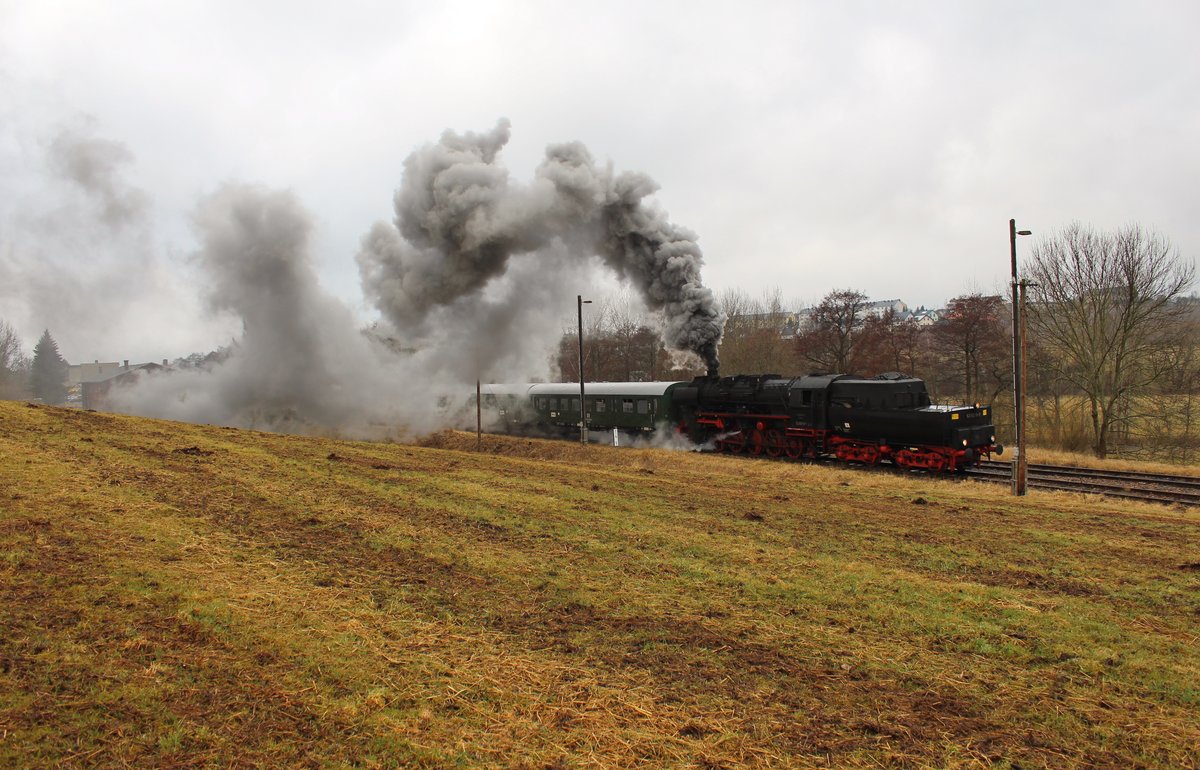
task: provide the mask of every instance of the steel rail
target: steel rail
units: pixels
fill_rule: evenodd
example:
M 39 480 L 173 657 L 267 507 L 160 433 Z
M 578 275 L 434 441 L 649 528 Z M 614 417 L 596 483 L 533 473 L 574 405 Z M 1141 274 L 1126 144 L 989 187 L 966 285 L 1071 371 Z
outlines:
M 1097 494 L 1110 497 L 1200 507 L 1200 479 L 1161 474 L 1127 471 L 1114 471 L 1063 466 L 1029 465 L 1029 486 L 1040 489 Z M 1009 463 L 986 461 L 978 467 L 967 470 L 966 477 L 976 480 L 995 483 L 1008 483 L 1012 477 Z

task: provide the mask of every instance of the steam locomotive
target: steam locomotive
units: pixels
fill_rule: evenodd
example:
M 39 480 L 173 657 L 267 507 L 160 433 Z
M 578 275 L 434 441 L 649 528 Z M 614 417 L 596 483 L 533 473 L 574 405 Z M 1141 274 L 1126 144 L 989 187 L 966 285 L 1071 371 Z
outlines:
M 924 381 L 894 372 L 869 378 L 840 374 L 813 374 L 788 379 L 776 374 L 698 377 L 689 382 L 619 383 L 586 383 L 584 419 L 589 430 L 641 435 L 668 431 L 682 434 L 699 447 L 734 454 L 743 453 L 777 458 L 834 457 L 841 461 L 871 464 L 886 462 L 902 467 L 942 472 L 960 471 L 1004 450 L 997 444 L 989 406 L 955 406 L 931 404 Z M 484 404 L 503 430 L 519 432 L 532 428 L 549 434 L 579 435 L 581 413 L 578 383 L 486 387 Z

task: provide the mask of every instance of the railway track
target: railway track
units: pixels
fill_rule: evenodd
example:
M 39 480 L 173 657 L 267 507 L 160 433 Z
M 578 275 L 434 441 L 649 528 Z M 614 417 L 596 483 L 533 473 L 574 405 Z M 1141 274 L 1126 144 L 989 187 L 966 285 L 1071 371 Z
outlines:
M 1027 475 L 1029 488 L 1097 494 L 1117 498 L 1200 507 L 1200 478 L 1141 472 L 1106 470 L 1039 464 L 1029 464 Z M 968 470 L 965 476 L 975 480 L 997 483 L 1009 483 L 1011 479 L 1011 462 L 983 461 L 979 466 Z
M 1200 507 L 1200 478 L 1142 472 L 1105 470 L 1043 464 L 1030 464 L 1027 469 L 1027 487 L 1038 489 L 1093 494 L 1116 498 L 1192 507 Z M 963 478 L 981 482 L 1010 484 L 1012 476 L 1011 463 L 1006 461 L 983 460 L 979 465 L 959 474 L 942 474 L 945 479 Z M 887 464 L 870 465 L 855 463 L 844 463 L 827 457 L 814 460 L 807 458 L 800 461 L 860 470 L 903 474 L 924 473 Z
M 1029 464 L 1026 482 L 1029 488 L 1102 495 L 1110 497 L 1200 508 L 1200 477 L 1180 476 L 1142 472 L 1105 470 L 1043 464 Z M 982 482 L 1007 484 L 1011 482 L 1011 463 L 1007 461 L 983 460 L 979 465 L 959 474 L 943 474 L 942 479 L 967 479 Z M 781 461 L 812 463 L 857 470 L 906 474 L 925 472 L 884 464 L 873 465 L 841 462 L 828 457 L 814 459 L 808 457 L 798 460 L 785 459 Z M 740 457 L 750 461 L 767 459 L 743 454 L 739 455 L 726 454 L 727 457 Z

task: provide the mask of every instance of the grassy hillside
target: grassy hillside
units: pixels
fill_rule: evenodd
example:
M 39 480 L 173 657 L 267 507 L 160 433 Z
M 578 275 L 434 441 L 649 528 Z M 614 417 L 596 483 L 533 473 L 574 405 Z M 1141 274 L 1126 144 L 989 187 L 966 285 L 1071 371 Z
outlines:
M 473 436 L 446 433 L 424 447 L 307 439 L 0 402 L 0 766 L 208 765 L 482 767 L 1070 767 L 1195 767 L 1200 739 L 1200 520 L 1198 512 L 1039 493 L 1018 501 L 998 487 L 718 457 L 493 438 L 475 453 Z

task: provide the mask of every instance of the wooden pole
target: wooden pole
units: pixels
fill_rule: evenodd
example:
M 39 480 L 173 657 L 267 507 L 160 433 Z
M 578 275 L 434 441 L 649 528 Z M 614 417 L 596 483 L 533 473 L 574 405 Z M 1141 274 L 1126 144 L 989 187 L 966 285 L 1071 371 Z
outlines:
M 1012 285 L 1011 289 L 1013 336 L 1014 418 L 1015 457 L 1012 462 L 1012 493 L 1020 497 L 1026 494 L 1027 482 L 1026 434 L 1025 421 L 1026 378 L 1025 343 L 1025 295 L 1026 281 L 1018 279 L 1016 244 L 1017 235 L 1030 235 L 1030 230 L 1017 231 L 1014 218 L 1009 220 Z
M 586 406 L 585 400 L 584 371 L 583 338 L 582 319 L 582 304 L 592 302 L 582 300 L 582 296 L 577 294 L 578 326 L 578 355 L 580 386 L 580 431 L 581 443 L 587 444 Z

